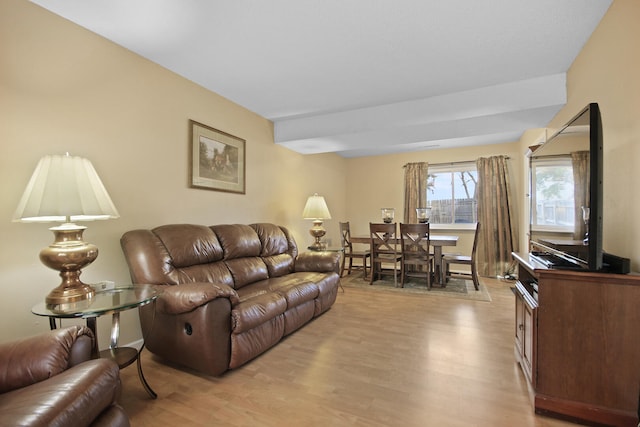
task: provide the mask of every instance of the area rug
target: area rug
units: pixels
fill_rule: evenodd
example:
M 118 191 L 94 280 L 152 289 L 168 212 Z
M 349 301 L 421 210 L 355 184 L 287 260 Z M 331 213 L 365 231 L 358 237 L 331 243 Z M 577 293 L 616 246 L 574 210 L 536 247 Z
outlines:
M 451 278 L 444 288 L 434 284 L 430 290 L 427 289 L 425 281 L 420 279 L 410 278 L 405 284 L 403 288 L 395 287 L 392 278 L 385 278 L 375 281 L 370 286 L 368 277 L 365 281 L 361 272 L 356 272 L 341 278 L 342 286 L 346 289 L 351 287 L 365 289 L 373 291 L 392 292 L 411 294 L 421 294 L 427 296 L 437 296 L 470 300 L 491 302 L 491 297 L 486 287 L 481 281 L 480 285 L 480 289 L 476 291 L 471 280 L 467 280 L 460 278 Z

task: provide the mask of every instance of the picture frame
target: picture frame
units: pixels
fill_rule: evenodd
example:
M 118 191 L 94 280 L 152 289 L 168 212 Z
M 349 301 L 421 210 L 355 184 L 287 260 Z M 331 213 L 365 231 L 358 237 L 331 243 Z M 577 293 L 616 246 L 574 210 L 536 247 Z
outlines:
M 189 120 L 190 128 L 190 187 L 234 193 L 245 194 L 246 188 L 245 180 L 246 176 L 246 144 L 245 140 L 193 120 Z

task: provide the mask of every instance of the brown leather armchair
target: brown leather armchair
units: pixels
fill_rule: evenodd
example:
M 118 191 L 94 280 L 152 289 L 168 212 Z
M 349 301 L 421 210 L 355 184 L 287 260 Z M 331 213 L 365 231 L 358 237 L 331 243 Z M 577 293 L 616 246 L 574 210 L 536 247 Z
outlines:
M 35 336 L 11 342 L 0 344 L 0 425 L 19 426 L 130 426 L 128 416 L 116 402 L 120 394 L 121 386 L 118 365 L 109 359 L 90 360 L 94 336 L 87 327 L 74 326 L 54 330 Z

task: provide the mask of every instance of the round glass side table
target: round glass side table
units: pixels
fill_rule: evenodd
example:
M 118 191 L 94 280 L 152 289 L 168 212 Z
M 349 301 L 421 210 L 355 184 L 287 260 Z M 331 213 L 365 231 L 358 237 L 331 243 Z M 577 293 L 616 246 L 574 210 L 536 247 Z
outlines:
M 85 319 L 87 327 L 93 332 L 95 339 L 92 351 L 94 358 L 104 357 L 113 359 L 121 369 L 136 361 L 140 380 L 148 394 L 154 399 L 158 396 L 151 388 L 145 378 L 142 370 L 140 354 L 144 348 L 144 335 L 142 345 L 139 350 L 132 347 L 119 347 L 118 342 L 120 330 L 120 312 L 139 307 L 155 302 L 159 294 L 155 287 L 151 285 L 129 285 L 125 286 L 117 286 L 112 289 L 98 291 L 92 299 L 64 304 L 48 304 L 44 302 L 35 305 L 32 309 L 32 314 L 48 317 L 51 330 L 57 328 L 56 319 L 80 318 Z M 109 348 L 99 352 L 96 326 L 97 318 L 108 314 L 112 314 L 112 324 Z

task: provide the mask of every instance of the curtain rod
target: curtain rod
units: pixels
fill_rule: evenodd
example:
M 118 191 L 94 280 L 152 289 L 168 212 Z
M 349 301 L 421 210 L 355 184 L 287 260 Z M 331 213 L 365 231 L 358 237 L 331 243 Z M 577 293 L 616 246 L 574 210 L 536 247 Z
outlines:
M 531 160 L 542 159 L 562 158 L 569 158 L 572 156 L 569 154 L 553 154 L 553 155 L 533 156 L 530 157 Z
M 429 166 L 451 166 L 461 164 L 475 163 L 477 161 L 475 160 L 470 160 L 468 161 L 458 161 L 454 162 L 434 163 L 429 163 Z M 510 159 L 510 157 L 508 156 L 504 156 L 505 159 Z M 408 166 L 407 165 L 406 163 L 403 167 L 404 167 Z

